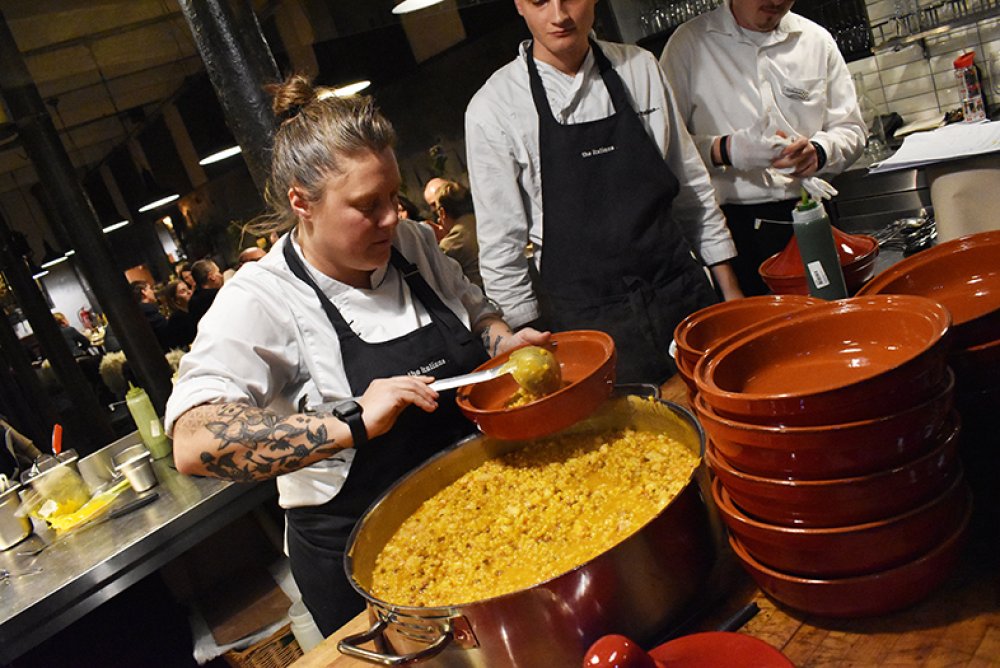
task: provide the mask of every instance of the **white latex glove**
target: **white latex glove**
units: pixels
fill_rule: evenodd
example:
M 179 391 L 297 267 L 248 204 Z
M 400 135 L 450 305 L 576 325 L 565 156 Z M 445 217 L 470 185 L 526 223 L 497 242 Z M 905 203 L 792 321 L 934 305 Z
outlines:
M 729 136 L 728 147 L 729 159 L 734 168 L 743 171 L 766 168 L 777 158 L 786 144 L 783 138 L 767 130 L 768 122 L 766 118 L 760 120 L 753 126 L 739 130 Z
M 818 177 L 809 177 L 801 180 L 801 184 L 813 200 L 818 201 L 829 199 L 838 194 L 838 191 L 828 182 Z

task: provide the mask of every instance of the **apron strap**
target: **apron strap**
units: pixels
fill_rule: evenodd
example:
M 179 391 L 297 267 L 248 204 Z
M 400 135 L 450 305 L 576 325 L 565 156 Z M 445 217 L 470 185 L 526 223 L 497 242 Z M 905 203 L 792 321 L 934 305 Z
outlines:
M 614 70 L 609 60 L 594 40 L 590 38 L 589 42 L 600 74 L 608 90 L 616 113 L 631 108 L 623 82 Z M 541 122 L 548 122 L 557 123 L 539 74 L 532 52 L 534 43 L 532 39 L 527 49 L 527 63 L 531 92 Z
M 291 236 L 290 234 L 283 249 L 283 255 L 292 273 L 298 278 L 311 287 L 319 299 L 321 306 L 335 330 L 341 342 L 351 338 L 360 338 L 350 327 L 340 312 L 327 296 L 319 287 L 307 270 L 293 247 Z

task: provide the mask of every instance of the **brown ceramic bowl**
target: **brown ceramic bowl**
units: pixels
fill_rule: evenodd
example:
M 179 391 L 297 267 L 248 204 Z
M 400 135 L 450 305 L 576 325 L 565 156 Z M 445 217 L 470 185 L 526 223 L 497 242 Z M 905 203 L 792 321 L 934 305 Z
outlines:
M 713 496 L 725 523 L 753 558 L 770 568 L 797 576 L 828 578 L 862 575 L 894 567 L 908 562 L 929 551 L 956 530 L 972 501 L 971 494 L 962 476 L 958 475 L 943 493 L 920 506 L 890 518 L 863 524 L 825 528 L 788 527 L 761 522 L 744 513 L 733 501 L 718 479 L 713 482 Z
M 860 290 L 858 294 L 905 294 L 925 296 L 941 303 L 951 311 L 955 329 L 956 347 L 969 347 L 995 340 L 1000 329 L 1000 231 L 991 231 L 963 237 L 937 245 L 900 261 L 877 276 Z
M 798 479 L 825 479 L 864 475 L 903 464 L 931 448 L 953 405 L 955 381 L 952 373 L 947 372 L 945 382 L 931 398 L 893 414 L 867 420 L 830 425 L 795 427 L 780 427 L 745 423 L 719 416 L 701 395 L 695 396 L 692 405 L 702 425 L 719 453 L 738 470 L 767 477 L 786 477 Z
M 678 366 L 683 362 L 690 373 L 707 349 L 724 339 L 752 325 L 756 325 L 773 317 L 797 312 L 808 306 L 821 303 L 821 300 L 793 295 L 768 295 L 751 297 L 715 304 L 699 310 L 689 315 L 675 328 L 674 337 L 678 350 Z
M 484 434 L 500 439 L 509 440 L 531 439 L 551 434 L 569 426 L 589 415 L 609 397 L 614 387 L 616 354 L 613 339 L 603 331 L 579 330 L 553 334 L 547 347 L 551 349 L 559 363 L 564 384 L 563 388 L 536 401 L 514 408 L 504 407 L 519 387 L 509 373 L 492 381 L 460 388 L 456 399 L 459 407 L 466 417 L 476 423 Z M 481 370 L 498 366 L 507 361 L 509 352 L 493 358 L 476 369 Z
M 972 507 L 969 503 L 959 525 L 942 541 L 931 550 L 904 564 L 865 575 L 828 579 L 803 578 L 766 567 L 753 557 L 736 537 L 730 535 L 730 543 L 738 559 L 763 591 L 778 602 L 806 613 L 827 617 L 852 618 L 880 615 L 902 609 L 924 599 L 947 579 L 958 561 L 972 514 Z
M 900 466 L 861 476 L 819 480 L 806 480 L 759 476 L 740 471 L 722 456 L 711 441 L 706 449 L 706 460 L 716 477 L 720 479 L 735 504 L 752 517 L 771 524 L 804 527 L 836 527 L 875 521 L 903 513 L 939 495 L 953 480 L 957 473 L 957 450 L 961 421 L 954 410 L 931 450 Z
M 949 358 L 949 364 L 955 373 L 958 385 L 963 391 L 977 391 L 1000 387 L 1000 338 L 992 341 L 968 348 L 959 350 L 953 350 Z
M 699 391 L 718 415 L 746 422 L 781 425 L 818 425 L 857 421 L 891 414 L 931 397 L 944 380 L 950 316 L 946 308 L 926 298 L 897 295 L 882 295 L 829 302 L 804 309 L 788 320 L 755 328 L 710 349 L 696 365 L 693 375 Z

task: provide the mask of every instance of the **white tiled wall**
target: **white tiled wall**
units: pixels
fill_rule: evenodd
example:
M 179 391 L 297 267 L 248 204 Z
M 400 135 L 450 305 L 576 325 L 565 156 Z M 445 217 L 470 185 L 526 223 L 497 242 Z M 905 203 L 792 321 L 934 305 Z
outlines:
M 952 64 L 956 57 L 971 49 L 975 50 L 975 59 L 984 77 L 983 86 L 992 105 L 1000 101 L 1000 7 L 996 8 L 995 16 L 966 27 L 949 31 L 945 34 L 925 38 L 927 57 L 919 44 L 913 44 L 896 51 L 882 51 L 874 56 L 847 64 L 852 74 L 862 73 L 867 94 L 881 113 L 898 112 L 906 122 L 937 115 L 960 106 Z M 888 19 L 887 30 L 890 37 L 895 0 L 866 0 L 870 22 L 873 26 Z M 874 34 L 878 41 L 878 30 Z

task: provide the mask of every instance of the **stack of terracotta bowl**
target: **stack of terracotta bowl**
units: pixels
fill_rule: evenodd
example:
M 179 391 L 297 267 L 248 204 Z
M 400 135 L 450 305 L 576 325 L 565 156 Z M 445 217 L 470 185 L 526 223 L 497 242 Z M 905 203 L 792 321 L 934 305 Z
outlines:
M 696 388 L 693 378 L 694 368 L 707 350 L 742 330 L 776 318 L 788 317 L 808 306 L 823 303 L 822 300 L 798 295 L 768 295 L 723 302 L 701 309 L 691 314 L 679 323 L 674 332 L 674 342 L 676 346 L 675 359 L 679 374 L 688 388 L 690 397 L 693 401 Z
M 947 577 L 959 554 L 971 512 L 971 500 L 956 453 L 961 420 L 952 407 L 955 379 L 946 364 L 951 320 L 947 309 L 932 300 L 911 296 L 873 296 L 809 305 L 787 318 L 775 318 L 737 334 L 710 348 L 694 367 L 695 409 L 711 441 L 705 455 L 715 477 L 713 496 L 731 533 L 730 542 L 736 554 L 764 592 L 790 607 L 823 616 L 853 617 L 880 614 L 909 605 L 926 596 Z
M 848 293 L 853 294 L 874 275 L 879 246 L 876 239 L 868 235 L 858 235 L 848 234 L 834 227 L 833 233 Z M 758 274 L 774 294 L 810 294 L 797 239 L 793 236 L 786 248 L 761 263 Z
M 903 260 L 888 269 L 861 289 L 858 294 L 906 294 L 924 296 L 943 304 L 952 314 L 954 340 L 949 361 L 956 375 L 960 399 L 957 403 L 965 418 L 993 417 L 1000 406 L 1000 230 L 967 236 L 935 246 Z
M 938 245 L 907 258 L 889 268 L 861 289 L 860 294 L 907 294 L 925 296 L 942 304 L 952 313 L 954 338 L 949 360 L 956 377 L 956 406 L 963 418 L 962 454 L 976 495 L 977 507 L 1000 511 L 1000 451 L 995 447 L 996 417 L 1000 408 L 1000 230 L 966 236 Z

